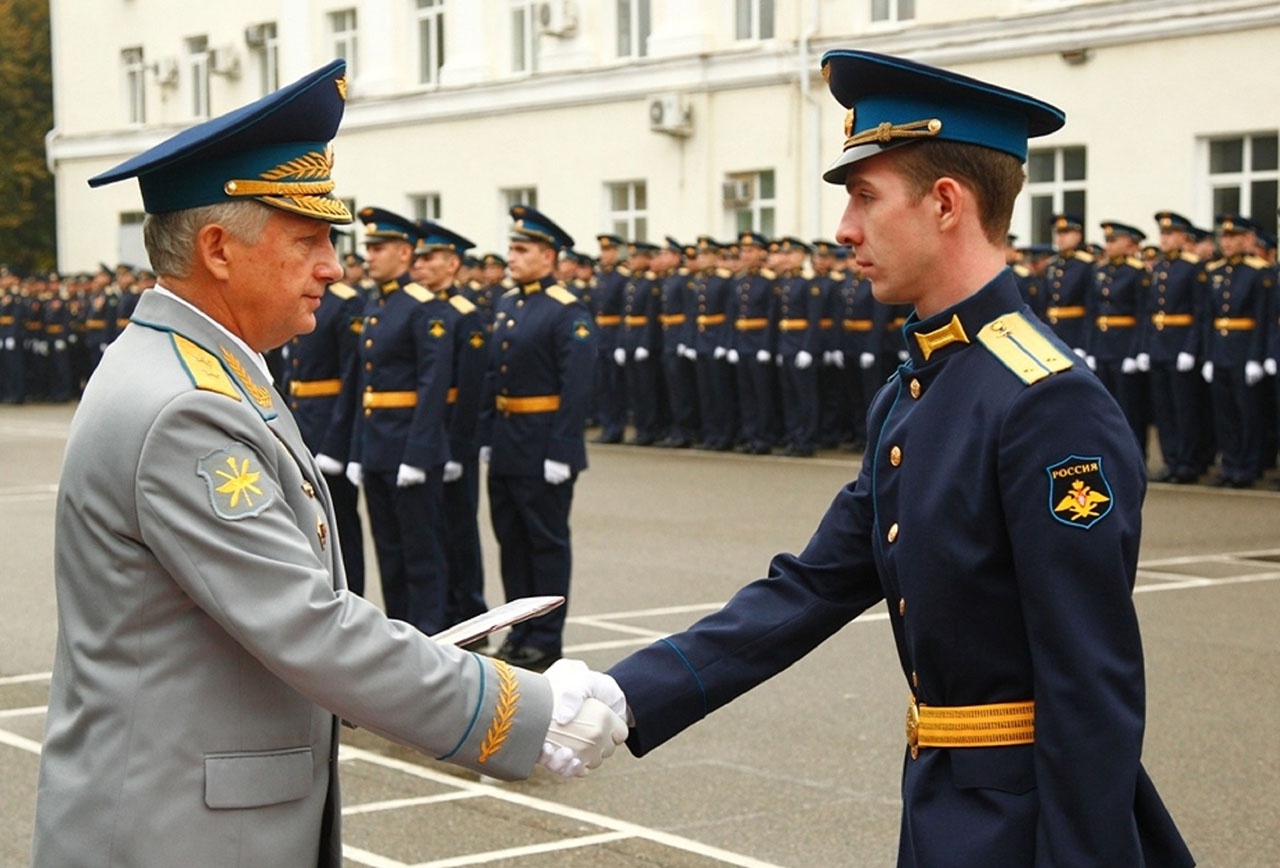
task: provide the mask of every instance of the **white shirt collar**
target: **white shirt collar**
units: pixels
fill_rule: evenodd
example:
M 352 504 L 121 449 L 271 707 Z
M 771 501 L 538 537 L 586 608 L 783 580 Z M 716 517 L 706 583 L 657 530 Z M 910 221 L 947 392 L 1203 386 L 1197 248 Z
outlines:
M 152 289 L 165 297 L 173 299 L 182 304 L 209 322 L 218 330 L 224 334 L 251 358 L 270 384 L 274 384 L 274 379 L 263 355 L 251 349 L 243 340 L 236 336 L 198 307 L 157 283 Z

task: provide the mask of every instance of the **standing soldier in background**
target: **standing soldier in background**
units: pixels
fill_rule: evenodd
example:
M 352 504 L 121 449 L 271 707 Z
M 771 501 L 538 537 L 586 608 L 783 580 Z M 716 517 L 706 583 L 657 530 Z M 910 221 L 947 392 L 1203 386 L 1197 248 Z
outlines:
M 596 417 L 601 429 L 594 442 L 608 444 L 622 443 L 626 419 L 627 404 L 623 368 L 616 363 L 614 355 L 619 343 L 623 312 L 625 286 L 632 275 L 627 266 L 619 262 L 619 255 L 627 244 L 620 236 L 613 234 L 599 234 L 597 238 L 600 251 L 596 274 L 596 287 L 591 308 L 594 316 L 598 339 L 593 388 Z
M 733 307 L 734 343 L 727 358 L 736 366 L 740 410 L 741 434 L 744 441 L 738 450 L 747 454 L 767 455 L 772 451 L 775 408 L 776 282 L 776 274 L 764 265 L 769 249 L 768 241 L 759 232 L 748 231 L 740 233 L 738 240 L 743 271 L 737 277 Z
M 365 258 L 357 252 L 352 251 L 344 255 L 344 278 L 346 283 L 361 293 L 365 300 L 372 300 L 377 298 L 378 292 L 377 282 L 367 275 Z
M 670 448 L 690 448 L 698 437 L 699 415 L 696 373 L 696 351 L 693 347 L 695 332 L 696 280 L 684 259 L 691 263 L 696 253 L 696 247 L 685 247 L 668 235 L 663 260 L 672 260 L 671 266 L 661 279 L 659 318 L 661 326 L 661 364 L 667 404 L 670 415 L 666 438 L 655 445 Z
M 721 245 L 705 234 L 697 237 L 697 251 L 695 259 L 696 280 L 694 288 L 696 309 L 693 340 L 702 431 L 700 448 L 715 451 L 730 451 L 734 444 L 733 368 L 726 359 L 733 339 L 728 313 L 732 302 L 733 273 L 720 262 Z
M 1206 322 L 1201 326 L 1206 348 L 1201 376 L 1209 383 L 1221 463 L 1220 473 L 1211 484 L 1218 487 L 1251 488 L 1259 475 L 1261 462 L 1261 421 L 1257 386 L 1264 374 L 1266 322 L 1269 318 L 1274 279 L 1266 261 L 1247 253 L 1258 225 L 1243 215 L 1229 213 L 1217 215 L 1223 258 L 1207 265 L 1209 288 Z
M 479 449 L 478 422 L 482 401 L 488 394 L 485 387 L 488 356 L 485 327 L 479 311 L 455 281 L 466 251 L 474 246 L 468 239 L 433 221 L 419 221 L 412 277 L 446 304 L 452 320 L 447 327 L 452 341 L 452 380 L 445 402 L 450 456 L 443 469 L 443 504 L 442 541 L 448 576 L 444 623 L 449 626 L 486 611 L 483 564 L 478 526 L 479 490 Z M 489 647 L 487 637 L 465 646 L 474 651 Z
M 5 267 L 0 273 L 0 404 L 22 404 L 25 400 L 25 370 L 22 335 L 23 300 L 18 290 L 20 280 Z
M 632 246 L 630 261 L 632 273 L 623 291 L 622 328 L 614 355 L 615 362 L 624 372 L 627 398 L 635 431 L 630 445 L 651 446 L 656 442 L 659 432 L 660 372 L 655 354 L 660 349 L 659 296 L 661 291 L 657 275 L 651 268 L 658 252 L 657 245 L 637 240 Z
M 68 342 L 73 334 L 70 300 L 63 292 L 57 283 L 52 283 L 50 293 L 43 310 L 43 329 L 48 361 L 48 400 L 57 403 L 67 402 L 79 394 L 79 384 L 74 382 L 72 366 L 72 347 Z M 112 306 L 112 318 L 115 311 Z
M 1085 301 L 1093 280 L 1093 256 L 1082 249 L 1083 233 L 1082 218 L 1071 214 L 1056 214 L 1051 218 L 1057 252 L 1046 267 L 1044 283 L 1046 294 L 1045 318 L 1055 333 L 1083 359 L 1086 355 Z
M 810 249 L 809 244 L 789 236 L 777 240 L 782 269 L 777 280 L 776 325 L 777 329 L 776 354 L 784 427 L 785 455 L 793 457 L 812 457 L 815 452 L 820 412 L 817 363 L 821 358 L 820 321 L 825 311 L 823 288 L 814 275 L 803 267 Z
M 840 287 L 847 276 L 844 271 L 836 269 L 835 243 L 820 238 L 811 243 L 812 252 L 810 258 L 815 279 L 820 289 L 821 299 L 818 326 L 819 341 L 818 346 L 820 364 L 817 365 L 819 404 L 818 441 L 821 448 L 838 448 L 849 427 L 847 418 L 842 412 L 841 375 L 835 363 L 835 351 L 839 346 L 838 317 L 840 302 Z
M 870 280 L 866 279 L 854 263 L 849 263 L 846 280 L 840 285 L 840 303 L 837 314 L 840 342 L 833 359 L 842 375 L 843 404 L 850 429 L 850 450 L 861 453 L 867 447 L 868 437 L 866 415 L 872 397 L 884 382 L 879 364 L 886 330 L 885 326 L 889 307 L 875 299 Z M 846 245 L 837 248 L 837 260 L 844 253 L 846 259 L 851 250 Z
M 469 299 L 477 306 L 487 333 L 492 334 L 496 300 L 514 285 L 506 275 L 506 259 L 495 253 L 487 253 L 479 259 L 481 263 L 479 287 Z
M 1150 289 L 1138 316 L 1138 370 L 1149 370 L 1151 408 L 1165 467 L 1153 475 L 1153 480 L 1184 484 L 1196 481 L 1204 469 L 1200 456 L 1200 417 L 1198 395 L 1203 386 L 1194 367 L 1201 351 L 1202 329 L 1197 319 L 1207 304 L 1207 278 L 1203 263 L 1190 250 L 1193 225 L 1184 217 L 1168 210 L 1154 215 L 1160 231 L 1159 244 L 1161 255 L 1152 268 Z
M 569 518 L 577 475 L 587 467 L 584 428 L 596 348 L 590 311 L 552 276 L 558 250 L 573 246 L 573 239 L 546 216 L 530 206 L 516 205 L 510 211 L 514 221 L 507 260 L 516 287 L 498 299 L 490 367 L 495 397 L 488 437 L 488 490 L 494 534 L 499 546 L 503 586 L 508 600 L 535 595 L 569 595 L 572 563 Z M 515 625 L 497 653 L 498 658 L 522 667 L 543 671 L 561 656 L 567 604 L 549 614 Z
M 1138 340 L 1137 315 L 1144 307 L 1151 277 L 1137 254 L 1145 233 L 1134 227 L 1114 221 L 1106 221 L 1101 224 L 1105 242 L 1105 260 L 1097 266 L 1093 281 L 1085 298 L 1086 324 L 1085 346 L 1087 363 L 1097 374 L 1119 405 L 1134 434 L 1140 449 L 1145 458 L 1147 441 L 1144 380 L 1137 367 Z
M 379 284 L 379 296 L 365 305 L 359 376 L 347 384 L 356 388 L 356 398 L 347 400 L 355 414 L 347 474 L 352 483 L 364 489 L 387 613 L 430 635 L 446 627 L 447 566 L 443 549 L 443 467 L 450 457 L 446 423 L 446 400 L 452 377 L 452 340 L 446 303 L 438 302 L 433 294 L 410 278 L 417 228 L 407 219 L 379 208 L 363 208 L 358 215 L 364 222 L 369 275 Z

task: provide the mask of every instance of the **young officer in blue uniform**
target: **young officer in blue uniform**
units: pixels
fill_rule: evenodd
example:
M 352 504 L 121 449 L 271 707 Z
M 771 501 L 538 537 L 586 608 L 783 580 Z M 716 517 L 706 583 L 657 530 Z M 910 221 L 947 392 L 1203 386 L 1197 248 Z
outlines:
M 769 454 L 774 444 L 775 380 L 776 312 L 777 308 L 776 273 L 764 266 L 769 244 L 762 234 L 749 231 L 740 234 L 738 238 L 744 270 L 739 276 L 735 288 L 736 299 L 731 307 L 735 337 L 728 358 L 737 370 L 741 433 L 744 441 L 739 450 L 748 454 Z
M 559 249 L 572 247 L 573 239 L 551 220 L 530 206 L 518 205 L 512 208 L 513 225 L 508 256 L 510 273 L 517 286 L 498 299 L 492 340 L 491 377 L 495 394 L 489 444 L 488 490 L 493 528 L 499 547 L 503 584 L 508 600 L 535 595 L 569 595 L 571 560 L 569 517 L 577 475 L 587 467 L 584 433 L 586 410 L 590 401 L 596 338 L 590 310 L 552 276 Z M 509 663 L 541 671 L 560 657 L 566 607 L 562 606 L 549 614 L 515 625 L 496 655 Z
M 1144 454 L 1146 445 L 1145 378 L 1139 371 L 1136 360 L 1138 348 L 1137 313 L 1145 303 L 1150 284 L 1150 275 L 1138 255 L 1138 246 L 1146 234 L 1135 227 L 1113 221 L 1106 221 L 1101 224 L 1104 235 L 1106 258 L 1096 268 L 1094 280 L 1086 297 L 1086 351 L 1089 367 L 1094 370 L 1120 406 Z
M 606 233 L 597 236 L 600 252 L 596 275 L 596 289 L 593 295 L 592 305 L 598 337 L 598 344 L 594 386 L 596 415 L 601 429 L 594 442 L 610 444 L 622 443 L 627 406 L 623 368 L 615 363 L 614 352 L 618 345 L 622 322 L 625 287 L 631 276 L 630 270 L 618 260 L 627 243 L 619 235 Z
M 1083 222 L 1081 217 L 1071 214 L 1058 214 L 1051 217 L 1057 252 L 1046 268 L 1044 282 L 1046 293 L 1045 318 L 1057 336 L 1082 357 L 1086 354 L 1084 347 L 1087 333 L 1085 301 L 1093 278 L 1093 256 L 1083 248 Z
M 1135 443 L 1114 400 L 1062 342 L 1028 315 L 1002 251 L 1014 200 L 1023 183 L 1028 137 L 1052 133 L 1065 122 L 1061 111 L 1037 99 L 913 62 L 856 51 L 832 51 L 823 57 L 823 73 L 847 113 L 844 154 L 823 178 L 846 186 L 850 197 L 836 240 L 854 246 L 858 264 L 882 300 L 915 305 L 904 329 L 910 356 L 876 397 L 870 411 L 871 442 L 859 477 L 839 493 L 802 553 L 775 556 L 768 578 L 744 587 L 720 612 L 625 659 L 612 669 L 635 721 L 627 744 L 642 755 L 800 658 L 867 608 L 886 598 L 909 699 L 899 866 L 914 868 L 990 868 L 994 866 L 1189 866 L 1193 861 L 1140 762 L 1145 714 L 1142 649 L 1131 594 L 1137 563 L 1145 472 Z

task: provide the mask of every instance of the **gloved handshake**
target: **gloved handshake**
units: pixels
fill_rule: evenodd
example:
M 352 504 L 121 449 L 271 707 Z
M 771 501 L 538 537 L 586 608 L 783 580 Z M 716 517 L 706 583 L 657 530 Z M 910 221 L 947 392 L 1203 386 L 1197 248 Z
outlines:
M 553 772 L 564 777 L 580 777 L 586 775 L 588 770 L 596 768 L 626 739 L 628 731 L 624 718 L 626 711 L 625 697 L 615 681 L 608 675 L 590 670 L 581 660 L 560 659 L 547 669 L 545 675 L 551 684 L 554 697 L 552 718 L 538 762 Z

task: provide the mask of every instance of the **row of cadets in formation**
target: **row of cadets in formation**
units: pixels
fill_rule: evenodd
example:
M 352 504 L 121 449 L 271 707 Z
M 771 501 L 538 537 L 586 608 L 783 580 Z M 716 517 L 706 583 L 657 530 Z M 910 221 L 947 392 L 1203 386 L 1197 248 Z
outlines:
M 1280 314 L 1274 238 L 1263 232 L 1257 221 L 1231 212 L 1215 217 L 1216 234 L 1169 210 L 1155 213 L 1160 244 L 1142 247 L 1147 235 L 1138 227 L 1111 220 L 1101 222 L 1105 246 L 1091 253 L 1083 244 L 1083 221 L 1074 214 L 1052 216 L 1056 252 L 1040 247 L 1008 256 L 1027 303 L 1100 378 L 1117 401 L 1145 453 L 1153 426 L 1163 465 L 1153 472 L 1152 479 L 1180 484 L 1193 483 L 1206 476 L 1210 485 L 1249 489 L 1276 463 L 1280 379 L 1275 378 L 1280 349 Z
M 362 208 L 366 255 L 346 254 L 346 281 L 330 285 L 316 313 L 316 330 L 293 338 L 283 351 L 281 385 L 308 444 L 329 481 L 343 539 L 362 539 L 357 490 L 363 486 L 386 612 L 430 634 L 487 610 L 477 517 L 482 458 L 489 463 L 487 478 L 492 521 L 500 549 L 502 579 L 508 598 L 569 594 L 570 572 L 568 520 L 575 479 L 586 465 L 583 435 L 594 351 L 594 330 L 587 307 L 552 274 L 557 253 L 573 241 L 535 208 L 513 207 L 512 263 L 492 254 L 485 257 L 494 279 L 490 287 L 458 278 L 473 242 L 434 221 L 412 221 L 381 208 Z M 565 607 L 516 626 L 496 655 L 512 664 L 542 670 L 561 656 Z M 364 566 L 359 545 L 343 547 L 349 585 L 363 593 Z M 467 647 L 483 651 L 489 643 L 483 638 Z
M 6 266 L 0 266 L 0 403 L 19 404 L 29 401 L 66 402 L 77 398 L 109 345 L 128 323 L 141 292 L 155 283 L 155 274 L 123 264 L 112 269 L 103 264 L 96 273 L 61 276 L 54 274 L 22 277 Z

